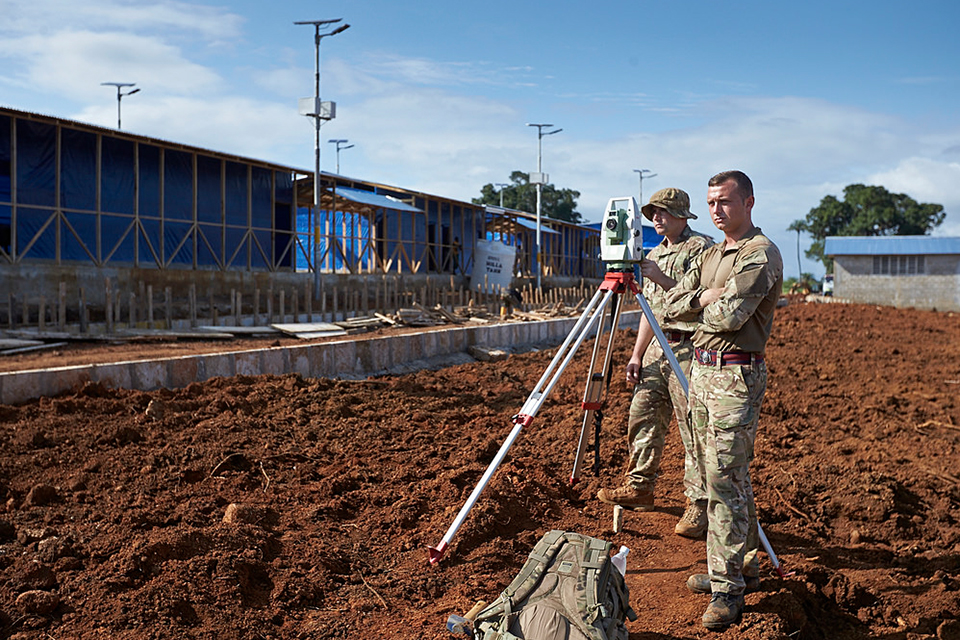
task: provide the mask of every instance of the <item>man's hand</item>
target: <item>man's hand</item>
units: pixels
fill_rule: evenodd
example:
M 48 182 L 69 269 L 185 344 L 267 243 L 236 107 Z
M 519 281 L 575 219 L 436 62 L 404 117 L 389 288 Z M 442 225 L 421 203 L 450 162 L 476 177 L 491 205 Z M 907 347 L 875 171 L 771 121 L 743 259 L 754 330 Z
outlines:
M 711 288 L 703 291 L 699 298 L 700 307 L 702 308 L 707 306 L 713 302 L 719 300 L 724 290 L 723 288 Z
M 641 364 L 639 360 L 632 357 L 626 368 L 626 379 L 628 383 L 636 385 L 640 382 L 641 376 Z
M 654 261 L 647 259 L 640 260 L 640 270 L 643 277 L 648 279 L 656 284 L 665 290 L 671 289 L 677 282 L 666 275 Z

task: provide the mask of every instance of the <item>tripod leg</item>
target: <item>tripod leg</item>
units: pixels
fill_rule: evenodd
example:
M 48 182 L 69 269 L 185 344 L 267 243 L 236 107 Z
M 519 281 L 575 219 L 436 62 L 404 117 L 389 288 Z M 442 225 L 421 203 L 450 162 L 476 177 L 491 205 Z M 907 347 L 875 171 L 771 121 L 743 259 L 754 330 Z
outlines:
M 597 371 L 595 367 L 601 341 L 601 336 L 599 330 L 596 338 L 582 404 L 585 413 L 570 479 L 570 483 L 577 483 L 586 453 L 589 426 L 594 423 L 595 417 L 602 407 L 602 398 L 604 382 L 609 382 L 610 365 L 614 349 L 615 336 L 622 308 L 621 301 L 618 296 L 614 301 L 614 306 L 611 311 L 611 324 L 609 337 L 602 367 Z M 595 446 L 599 451 L 599 437 L 597 437 Z
M 436 564 L 442 558 L 454 536 L 464 521 L 519 434 L 523 426 L 529 425 L 562 373 L 572 359 L 576 351 L 602 315 L 613 296 L 613 292 L 598 290 L 591 302 L 581 315 L 573 330 L 568 336 L 534 390 L 528 397 L 519 413 L 513 417 L 514 426 L 491 463 L 437 546 L 428 548 L 429 564 Z
M 689 396 L 689 388 L 688 381 L 682 370 L 670 345 L 658 323 L 652 310 L 642 293 L 637 293 L 636 298 L 640 304 L 641 308 L 661 347 L 685 394 Z

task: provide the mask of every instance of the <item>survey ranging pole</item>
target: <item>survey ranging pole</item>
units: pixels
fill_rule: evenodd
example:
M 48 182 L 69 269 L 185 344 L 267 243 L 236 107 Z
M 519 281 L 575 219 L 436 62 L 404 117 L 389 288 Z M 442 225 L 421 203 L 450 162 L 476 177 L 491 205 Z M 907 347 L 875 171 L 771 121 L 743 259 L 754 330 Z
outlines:
M 642 223 L 636 201 L 632 196 L 610 199 L 601 226 L 601 259 L 609 265 L 603 281 L 521 408 L 520 412 L 512 418 L 514 425 L 508 436 L 441 540 L 436 546 L 428 547 L 428 558 L 431 565 L 441 560 L 457 532 L 524 427 L 529 426 L 563 372 L 572 360 L 578 348 L 594 329 L 598 329 L 582 403 L 585 413 L 570 481 L 577 482 L 587 447 L 587 428 L 602 405 L 602 394 L 609 375 L 615 336 L 622 307 L 621 298 L 628 290 L 635 296 L 685 394 L 689 394 L 689 385 L 668 341 L 635 279 L 634 265 L 642 259 Z M 603 327 L 602 319 L 608 307 L 611 320 L 609 336 L 602 367 L 596 368 Z M 778 574 L 786 576 L 758 521 L 759 537 Z M 594 448 L 599 466 L 599 444 Z

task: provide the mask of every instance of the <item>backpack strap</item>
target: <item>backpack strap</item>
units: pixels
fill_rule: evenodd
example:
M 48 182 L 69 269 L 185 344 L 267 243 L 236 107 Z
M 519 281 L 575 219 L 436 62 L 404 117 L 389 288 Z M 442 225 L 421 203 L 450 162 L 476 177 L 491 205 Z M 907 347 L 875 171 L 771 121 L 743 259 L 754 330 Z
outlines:
M 603 571 L 606 570 L 608 579 L 611 564 L 609 560 L 609 554 L 612 544 L 596 538 L 588 538 L 588 544 L 584 545 L 584 556 L 581 561 L 583 585 L 583 608 L 581 612 L 584 621 L 590 628 L 598 618 L 610 616 L 612 612 L 605 611 L 602 603 L 598 598 L 598 584 L 602 587 L 605 583 Z
M 498 617 L 506 619 L 513 614 L 513 607 L 515 603 L 520 602 L 532 592 L 540 581 L 546 569 L 558 550 L 566 541 L 565 532 L 558 530 L 553 530 L 545 534 L 530 553 L 521 570 L 513 580 L 501 593 L 499 597 L 486 608 L 477 615 L 477 621 Z

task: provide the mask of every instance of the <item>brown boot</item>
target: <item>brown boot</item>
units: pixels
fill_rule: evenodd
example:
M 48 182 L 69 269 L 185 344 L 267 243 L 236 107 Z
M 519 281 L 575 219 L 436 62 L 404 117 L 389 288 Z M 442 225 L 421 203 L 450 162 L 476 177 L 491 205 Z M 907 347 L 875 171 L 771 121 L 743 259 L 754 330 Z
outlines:
M 619 505 L 626 509 L 637 511 L 649 512 L 654 510 L 654 496 L 652 491 L 636 488 L 629 485 L 624 485 L 616 489 L 611 490 L 604 488 L 599 491 L 597 495 L 598 499 L 606 504 Z
M 675 534 L 692 539 L 701 539 L 705 537 L 708 523 L 707 518 L 706 505 L 701 502 L 688 501 L 686 509 L 683 515 L 675 527 Z
M 721 592 L 712 593 L 711 601 L 702 617 L 703 626 L 710 630 L 717 631 L 723 630 L 731 625 L 741 621 L 744 604 L 743 595 L 732 595 Z

